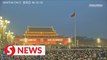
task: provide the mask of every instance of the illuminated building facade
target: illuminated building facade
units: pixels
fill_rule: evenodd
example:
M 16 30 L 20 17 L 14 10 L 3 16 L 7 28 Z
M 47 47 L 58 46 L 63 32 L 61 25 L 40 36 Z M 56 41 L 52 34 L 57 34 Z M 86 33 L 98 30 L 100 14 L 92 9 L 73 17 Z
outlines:
M 48 44 L 61 44 L 66 45 L 71 42 L 71 38 L 70 37 L 66 37 L 58 35 L 54 28 L 52 27 L 28 27 L 26 31 L 25 32 L 24 36 L 22 37 L 23 36 L 19 37 L 16 37 L 15 40 L 15 44 L 23 44 L 30 45 L 43 44 L 47 45 Z

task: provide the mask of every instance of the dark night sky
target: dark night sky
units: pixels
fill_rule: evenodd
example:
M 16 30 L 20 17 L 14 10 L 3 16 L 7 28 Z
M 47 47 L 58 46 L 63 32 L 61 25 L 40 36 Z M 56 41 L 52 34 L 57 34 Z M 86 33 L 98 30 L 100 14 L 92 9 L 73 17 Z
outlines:
M 59 34 L 67 36 L 74 36 L 74 20 L 73 16 L 72 18 L 70 17 L 71 13 L 75 10 L 76 11 L 76 15 L 77 15 L 75 19 L 77 20 L 77 35 L 80 36 L 95 37 L 93 38 L 99 37 L 103 38 L 107 38 L 107 1 L 105 0 L 37 0 L 39 1 L 43 1 L 43 4 L 29 4 L 31 5 L 25 4 L 26 5 L 22 4 L 3 4 L 2 2 L 6 0 L 0 0 L 0 15 L 7 19 L 11 21 L 10 27 L 9 27 L 11 31 L 12 31 L 18 34 L 23 34 L 26 29 L 27 26 L 53 26 Z M 104 6 L 102 7 L 90 7 L 89 4 L 101 4 Z M 38 1 L 36 0 L 29 0 L 32 1 Z M 21 1 L 23 0 L 19 0 L 17 1 Z M 8 0 L 11 1 L 13 0 Z M 18 0 L 14 0 L 16 1 Z

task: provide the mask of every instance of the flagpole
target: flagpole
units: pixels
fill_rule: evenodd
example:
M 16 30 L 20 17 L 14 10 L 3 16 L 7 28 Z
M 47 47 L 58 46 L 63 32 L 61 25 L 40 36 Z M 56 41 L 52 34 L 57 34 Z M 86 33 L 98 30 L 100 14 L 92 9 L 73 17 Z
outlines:
M 77 45 L 76 34 L 76 14 L 75 9 L 71 16 L 72 18 L 73 16 L 74 24 L 74 44 L 76 48 Z
M 76 36 L 76 14 L 74 17 L 74 35 L 75 43 L 75 47 L 77 47 L 77 43 Z M 75 11 L 74 10 L 74 12 L 75 12 Z

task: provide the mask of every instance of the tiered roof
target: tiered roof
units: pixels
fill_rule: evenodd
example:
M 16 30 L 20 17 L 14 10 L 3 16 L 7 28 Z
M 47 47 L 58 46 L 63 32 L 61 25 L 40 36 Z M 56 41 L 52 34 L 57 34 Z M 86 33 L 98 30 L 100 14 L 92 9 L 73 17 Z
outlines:
M 53 27 L 28 27 L 26 32 L 25 33 L 26 38 L 27 37 L 31 37 L 42 36 L 57 36 L 57 34 Z

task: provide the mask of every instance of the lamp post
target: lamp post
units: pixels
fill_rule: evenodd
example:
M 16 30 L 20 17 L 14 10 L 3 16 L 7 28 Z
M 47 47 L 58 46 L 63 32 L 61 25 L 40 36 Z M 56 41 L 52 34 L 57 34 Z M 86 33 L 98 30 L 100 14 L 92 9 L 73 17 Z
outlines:
M 1 15 L 0 18 L 0 36 L 1 44 L 1 48 L 2 50 L 5 45 L 7 44 L 5 43 L 6 41 L 5 39 L 4 41 L 6 29 L 8 25 L 10 22 L 11 21 L 5 20 L 3 19 Z
M 5 32 L 8 43 L 13 43 L 14 37 L 16 37 L 12 35 L 15 34 L 9 30 L 8 32 Z
M 72 42 L 70 37 L 69 39 L 68 37 L 68 47 L 70 50 L 71 46 L 71 42 Z
M 0 19 L 2 19 L 2 16 L 0 16 Z
M 99 38 L 97 38 L 97 47 L 101 47 L 101 39 Z
M 10 21 L 3 19 L 1 15 L 0 18 L 0 37 L 1 43 L 0 50 L 5 51 L 3 50 L 4 46 L 6 46 L 8 43 L 6 39 L 6 34 L 5 34 L 7 27 L 10 23 Z M 0 53 L 1 53 L 1 60 L 2 60 L 3 57 L 2 56 L 3 55 L 1 51 Z M 10 35 L 11 36 L 12 38 L 12 35 Z M 15 37 L 13 37 L 13 38 L 14 38 Z

